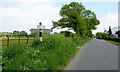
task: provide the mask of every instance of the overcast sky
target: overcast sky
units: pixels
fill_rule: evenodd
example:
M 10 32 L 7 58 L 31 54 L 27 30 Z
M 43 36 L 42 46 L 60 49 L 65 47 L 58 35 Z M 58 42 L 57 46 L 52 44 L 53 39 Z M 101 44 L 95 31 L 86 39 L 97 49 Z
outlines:
M 14 32 L 12 31 L 17 30 L 19 31 L 24 30 L 29 33 L 31 32 L 29 30 L 32 28 L 37 28 L 37 24 L 38 26 L 39 22 L 42 22 L 43 26 L 44 24 L 46 28 L 50 29 L 52 26 L 52 20 L 55 21 L 59 20 L 61 18 L 59 14 L 60 9 L 64 4 L 68 4 L 73 1 L 73 0 L 59 0 L 61 1 L 55 0 L 51 0 L 53 1 L 47 0 L 0 0 L 0 32 Z M 96 30 L 93 31 L 93 35 L 94 34 L 97 32 L 102 32 L 104 31 L 104 27 L 107 31 L 110 25 L 112 29 L 114 26 L 118 26 L 118 0 L 105 0 L 105 3 L 104 0 L 97 1 L 93 0 L 84 0 L 84 3 L 83 0 L 74 0 L 74 1 L 78 2 L 82 2 L 82 3 L 85 7 L 87 10 L 91 10 L 91 11 L 95 12 L 95 13 L 97 17 L 100 21 L 100 25 L 98 25 Z M 57 32 L 61 31 L 62 30 L 55 29 L 52 31 Z M 65 30 L 64 28 L 63 30 Z

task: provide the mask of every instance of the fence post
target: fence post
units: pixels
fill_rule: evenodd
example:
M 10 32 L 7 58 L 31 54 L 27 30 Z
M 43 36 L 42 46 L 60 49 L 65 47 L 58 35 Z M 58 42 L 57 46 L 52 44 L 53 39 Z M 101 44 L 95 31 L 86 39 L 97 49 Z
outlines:
M 10 36 L 6 35 L 7 39 L 7 48 L 9 45 L 9 37 Z
M 35 35 L 32 36 L 34 36 L 33 41 L 33 45 L 35 41 Z
M 26 44 L 28 44 L 29 37 L 30 36 L 26 35 L 27 36 L 27 40 Z
M 20 44 L 20 35 L 18 35 L 19 39 L 18 40 L 18 44 Z

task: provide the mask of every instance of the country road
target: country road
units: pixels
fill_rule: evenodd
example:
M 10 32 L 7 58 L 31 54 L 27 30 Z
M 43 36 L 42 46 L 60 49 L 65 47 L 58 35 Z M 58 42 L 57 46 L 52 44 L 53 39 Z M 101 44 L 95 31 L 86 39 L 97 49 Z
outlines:
M 84 45 L 85 46 L 81 47 L 79 51 L 76 55 L 69 63 L 64 69 L 65 70 L 118 70 L 118 46 L 114 45 L 103 40 L 94 39 L 92 40 Z

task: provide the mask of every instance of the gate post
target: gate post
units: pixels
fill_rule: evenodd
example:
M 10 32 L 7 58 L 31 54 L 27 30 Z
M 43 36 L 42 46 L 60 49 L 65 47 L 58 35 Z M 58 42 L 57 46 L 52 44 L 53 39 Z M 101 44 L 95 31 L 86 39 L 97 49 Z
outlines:
M 33 45 L 35 41 L 35 35 L 32 36 L 34 36 L 33 41 Z
M 26 44 L 28 44 L 29 37 L 30 36 L 26 35 L 27 36 L 27 40 Z
M 9 37 L 10 36 L 6 35 L 7 39 L 7 48 L 9 45 Z
M 18 44 L 20 44 L 20 35 L 18 35 L 19 39 L 18 40 Z

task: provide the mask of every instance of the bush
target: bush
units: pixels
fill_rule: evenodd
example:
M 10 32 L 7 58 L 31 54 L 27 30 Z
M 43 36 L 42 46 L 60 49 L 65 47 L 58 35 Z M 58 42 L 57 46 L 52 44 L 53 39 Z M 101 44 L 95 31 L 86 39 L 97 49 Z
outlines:
M 87 37 L 84 38 L 76 36 L 72 38 L 75 45 L 76 46 L 81 46 L 85 44 L 87 42 L 93 38 Z
M 111 40 L 111 37 L 109 36 L 107 36 L 103 39 L 107 40 Z
M 111 37 L 109 36 L 105 38 L 105 40 L 109 40 L 113 41 L 118 42 L 120 43 L 120 37 Z
M 120 30 L 118 30 L 118 32 L 117 30 L 115 34 L 117 34 L 119 38 L 120 36 Z
M 97 40 L 101 35 L 103 38 L 104 39 L 108 38 L 108 37 L 107 33 L 97 32 L 96 35 Z
M 118 37 L 112 37 L 109 39 L 116 42 L 120 42 L 120 37 L 116 38 Z
M 62 34 L 67 37 L 72 37 L 76 34 L 69 31 L 61 31 L 60 34 Z

